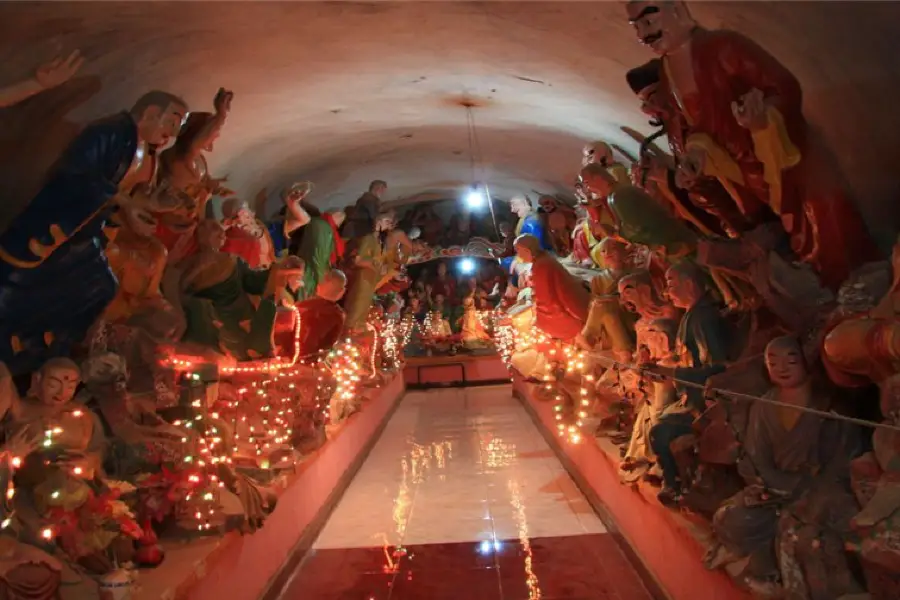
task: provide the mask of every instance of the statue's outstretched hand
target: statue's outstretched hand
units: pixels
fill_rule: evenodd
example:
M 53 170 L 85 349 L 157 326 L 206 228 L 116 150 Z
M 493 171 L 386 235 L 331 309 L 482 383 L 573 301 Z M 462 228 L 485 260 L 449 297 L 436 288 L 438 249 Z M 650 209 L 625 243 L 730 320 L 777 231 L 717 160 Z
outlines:
M 84 59 L 79 50 L 74 50 L 67 58 L 57 57 L 50 62 L 40 66 L 35 73 L 35 79 L 43 89 L 50 89 L 58 86 L 64 83 L 73 77 L 84 63 Z
M 224 88 L 220 88 L 215 97 L 213 102 L 216 113 L 221 114 L 226 114 L 230 112 L 231 108 L 231 103 L 234 96 L 233 92 Z

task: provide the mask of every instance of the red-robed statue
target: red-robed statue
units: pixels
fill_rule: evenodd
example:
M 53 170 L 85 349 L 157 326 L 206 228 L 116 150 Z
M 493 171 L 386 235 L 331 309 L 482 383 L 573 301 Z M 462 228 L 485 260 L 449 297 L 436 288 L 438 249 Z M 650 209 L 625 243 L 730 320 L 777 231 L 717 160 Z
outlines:
M 675 138 L 683 184 L 703 175 L 716 177 L 731 194 L 742 211 L 750 212 L 760 203 L 768 205 L 780 218 L 791 239 L 791 247 L 800 259 L 813 265 L 826 284 L 836 288 L 856 266 L 878 257 L 878 252 L 856 208 L 845 196 L 825 158 L 823 148 L 812 141 L 802 110 L 802 93 L 799 82 L 785 66 L 749 38 L 732 31 L 703 29 L 693 20 L 684 2 L 633 0 L 627 4 L 627 13 L 640 41 L 663 57 L 660 93 L 668 97 L 681 121 L 680 131 L 669 131 Z
M 590 293 L 580 280 L 565 269 L 553 255 L 543 250 L 537 237 L 525 233 L 516 239 L 514 245 L 517 257 L 524 263 L 532 264 L 531 275 L 537 327 L 551 337 L 565 341 L 572 340 L 580 333 L 588 317 L 591 300 Z

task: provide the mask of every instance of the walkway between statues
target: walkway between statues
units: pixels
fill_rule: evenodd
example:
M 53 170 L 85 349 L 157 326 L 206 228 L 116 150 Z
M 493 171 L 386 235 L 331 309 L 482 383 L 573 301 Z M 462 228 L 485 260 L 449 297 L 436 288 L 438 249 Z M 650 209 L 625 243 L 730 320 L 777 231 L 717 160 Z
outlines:
M 377 600 L 452 599 L 483 600 L 589 599 L 648 600 L 652 598 L 629 561 L 589 505 L 520 404 L 511 395 L 510 386 L 498 386 L 408 393 L 304 560 L 284 590 L 280 600 Z

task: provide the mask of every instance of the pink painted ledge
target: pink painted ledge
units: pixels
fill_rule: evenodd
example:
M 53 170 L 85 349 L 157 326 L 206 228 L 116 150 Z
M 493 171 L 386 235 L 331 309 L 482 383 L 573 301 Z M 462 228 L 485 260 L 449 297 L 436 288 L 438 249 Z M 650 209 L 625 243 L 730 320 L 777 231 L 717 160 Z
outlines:
M 569 444 L 558 437 L 552 403 L 537 400 L 534 393 L 536 385 L 527 383 L 517 374 L 512 377 L 514 390 L 548 435 L 556 441 L 557 446 L 577 472 L 573 474 L 589 487 L 590 494 L 600 499 L 603 508 L 612 522 L 606 525 L 615 527 L 640 560 L 664 595 L 674 600 L 746 600 L 751 597 L 739 588 L 726 574 L 720 571 L 709 572 L 702 564 L 704 549 L 690 529 L 690 525 L 677 513 L 661 505 L 649 491 L 621 484 L 618 473 L 619 461 L 590 439 L 578 445 Z
M 198 540 L 166 549 L 167 555 L 163 564 L 154 571 L 143 571 L 139 581 L 140 591 L 135 600 L 255 600 L 263 595 L 298 542 L 329 506 L 332 494 L 347 470 L 356 462 L 394 409 L 405 391 L 403 377 L 398 375 L 376 391 L 331 439 L 299 465 L 280 494 L 277 506 L 260 530 L 248 535 L 231 532 L 221 537 Z

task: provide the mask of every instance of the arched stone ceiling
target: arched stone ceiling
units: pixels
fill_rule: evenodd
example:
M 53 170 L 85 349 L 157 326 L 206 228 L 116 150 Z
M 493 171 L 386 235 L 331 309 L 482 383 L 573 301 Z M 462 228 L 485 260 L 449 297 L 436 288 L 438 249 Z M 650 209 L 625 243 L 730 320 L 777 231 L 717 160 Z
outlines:
M 18 2 L 0 4 L 4 33 L 0 81 L 16 81 L 60 49 L 80 48 L 89 60 L 77 80 L 0 113 L 6 215 L 31 194 L 41 174 L 79 123 L 128 106 L 143 92 L 158 87 L 183 95 L 195 110 L 208 110 L 219 85 L 235 90 L 234 108 L 210 161 L 215 175 L 229 175 L 231 187 L 250 199 L 265 184 L 272 193 L 293 179 L 312 179 L 317 185 L 314 200 L 327 207 L 352 202 L 372 178 L 389 180 L 389 199 L 456 194 L 472 180 L 464 112 L 457 101 L 469 95 L 482 105 L 474 110 L 487 180 L 500 198 L 519 191 L 567 192 L 576 172 L 582 143 L 602 138 L 636 152 L 637 144 L 619 130 L 622 125 L 650 132 L 624 79 L 624 71 L 649 59 L 651 53 L 637 42 L 620 2 L 454 2 L 294 3 Z M 900 20 L 900 3 L 866 2 L 692 2 L 693 15 L 706 27 L 727 27 L 749 34 L 792 69 L 804 85 L 807 116 L 824 130 L 869 220 L 884 239 L 896 228 L 900 118 L 895 103 L 900 68 L 895 49 Z

